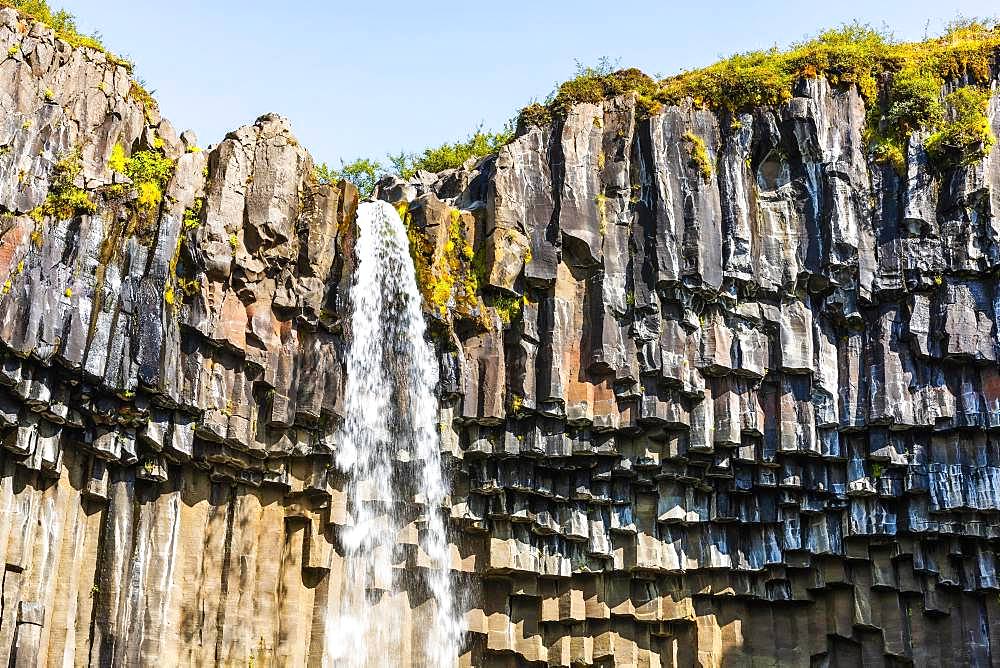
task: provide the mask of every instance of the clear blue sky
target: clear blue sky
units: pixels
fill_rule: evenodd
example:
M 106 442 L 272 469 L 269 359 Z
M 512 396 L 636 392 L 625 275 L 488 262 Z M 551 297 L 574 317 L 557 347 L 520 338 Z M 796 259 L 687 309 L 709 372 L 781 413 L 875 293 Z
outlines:
M 158 98 L 163 113 L 179 129 L 195 129 L 203 146 L 219 142 L 227 132 L 271 110 L 289 118 L 296 135 L 318 162 L 409 151 L 464 137 L 479 124 L 498 128 L 524 104 L 544 97 L 556 84 L 572 75 L 576 59 L 591 65 L 604 56 L 661 76 L 704 65 L 731 53 L 786 44 L 853 20 L 889 27 L 898 38 L 922 39 L 927 25 L 932 35 L 957 16 L 993 16 L 999 9 L 993 0 L 769 0 L 618 1 L 482 0 L 451 2 L 385 0 L 280 2 L 257 0 L 49 0 L 75 14 L 83 31 L 100 31 L 108 48 L 137 62 L 137 75 Z

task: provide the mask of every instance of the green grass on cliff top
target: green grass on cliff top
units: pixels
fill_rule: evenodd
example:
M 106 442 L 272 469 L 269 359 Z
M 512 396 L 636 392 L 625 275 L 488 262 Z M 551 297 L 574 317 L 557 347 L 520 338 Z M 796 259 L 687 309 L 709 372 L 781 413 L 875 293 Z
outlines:
M 113 60 L 125 65 L 131 70 L 132 66 L 130 62 L 116 57 L 108 52 L 97 36 L 84 34 L 79 31 L 76 24 L 75 16 L 64 9 L 53 10 L 45 0 L 0 0 L 0 7 L 8 7 L 13 8 L 25 16 L 45 24 L 54 30 L 57 36 L 74 47 L 91 48 L 106 54 Z
M 995 140 L 990 131 L 986 114 L 991 80 L 996 69 L 1000 38 L 1000 27 L 996 20 L 963 19 L 950 24 L 942 36 L 919 42 L 896 42 L 890 35 L 857 23 L 824 32 L 785 51 L 775 49 L 738 54 L 709 66 L 656 81 L 636 69 L 611 71 L 607 66 L 580 69 L 576 77 L 560 85 L 544 104 L 534 103 L 521 110 L 518 124 L 521 129 L 533 125 L 543 126 L 566 113 L 572 105 L 583 102 L 594 103 L 630 92 L 635 94 L 640 116 L 656 115 L 663 104 L 676 105 L 689 100 L 695 107 L 733 113 L 781 103 L 791 98 L 794 84 L 800 80 L 822 76 L 835 86 L 856 86 L 867 107 L 866 137 L 874 158 L 904 169 L 906 147 L 913 132 L 923 129 L 932 133 L 923 143 L 933 161 L 941 165 L 973 162 L 985 156 Z M 949 82 L 959 87 L 942 99 L 942 91 Z
M 647 103 L 678 104 L 689 98 L 695 106 L 720 110 L 741 111 L 764 105 L 776 105 L 790 98 L 794 83 L 801 78 L 824 76 L 835 85 L 855 84 L 868 104 L 877 101 L 883 76 L 943 83 L 954 80 L 983 85 L 988 84 L 1000 41 L 1000 30 L 995 20 L 960 20 L 950 25 L 942 36 L 919 42 L 895 42 L 890 35 L 867 26 L 856 24 L 826 31 L 785 51 L 774 49 L 738 54 L 704 68 L 685 72 L 657 81 L 634 69 L 609 72 L 602 68 L 582 68 L 576 77 L 560 85 L 544 104 L 529 105 L 524 111 L 529 113 L 529 120 L 545 120 L 545 114 L 558 115 L 577 102 L 595 102 L 629 92 L 649 99 Z
M 23 16 L 45 24 L 52 29 L 57 37 L 65 41 L 75 48 L 89 48 L 103 53 L 109 62 L 117 66 L 125 67 L 131 76 L 134 72 L 134 65 L 129 59 L 118 56 L 106 49 L 98 36 L 82 34 L 77 28 L 75 16 L 64 9 L 53 10 L 46 0 L 0 0 L 0 8 L 13 8 Z M 148 117 L 151 110 L 159 107 L 150 94 L 140 82 L 133 80 L 129 94 L 143 105 Z
M 517 121 L 518 132 L 533 125 L 544 126 L 565 115 L 574 104 L 599 101 L 634 92 L 640 117 L 655 115 L 666 105 L 678 105 L 689 99 L 694 106 L 733 114 L 790 100 L 796 80 L 823 76 L 835 86 L 856 85 L 868 108 L 867 137 L 873 156 L 902 169 L 907 142 L 913 132 L 922 128 L 933 133 L 924 145 L 939 163 L 974 161 L 984 156 L 994 141 L 985 118 L 989 83 L 996 67 L 1000 40 L 1000 28 L 996 20 L 964 19 L 950 24 L 941 36 L 918 42 L 897 42 L 887 33 L 857 23 L 825 31 L 786 50 L 773 49 L 738 54 L 707 67 L 656 80 L 635 68 L 616 69 L 605 59 L 595 67 L 578 66 L 576 76 L 556 87 L 544 103 L 532 103 L 520 111 Z M 467 158 L 488 156 L 516 135 L 508 128 L 502 133 L 485 133 L 479 130 L 465 142 L 447 143 L 401 162 L 390 155 L 388 165 L 366 158 L 343 164 L 340 171 L 321 166 L 321 181 L 343 178 L 363 183 L 367 192 L 378 176 L 391 172 L 406 178 L 419 168 L 434 171 L 461 166 Z M 942 99 L 945 84 L 959 84 L 959 90 Z

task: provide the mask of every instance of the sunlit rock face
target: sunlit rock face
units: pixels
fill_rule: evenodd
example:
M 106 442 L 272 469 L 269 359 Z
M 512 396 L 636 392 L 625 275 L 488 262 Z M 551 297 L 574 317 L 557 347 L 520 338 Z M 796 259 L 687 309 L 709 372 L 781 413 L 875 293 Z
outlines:
M 351 184 L 317 184 L 311 159 L 280 116 L 266 115 L 201 151 L 191 133 L 178 133 L 135 93 L 126 68 L 3 9 L 0 19 L 0 299 L 0 553 L 3 559 L 0 653 L 16 665 L 338 665 L 338 619 L 384 620 L 393 664 L 669 666 L 774 665 L 990 665 L 1000 661 L 1000 608 L 996 570 L 1000 477 L 997 270 L 1000 266 L 1000 149 L 974 164 L 936 169 L 914 136 L 901 171 L 870 161 L 864 143 L 865 105 L 855 90 L 806 79 L 786 103 L 733 117 L 683 105 L 641 118 L 630 96 L 575 107 L 548 127 L 528 127 L 497 155 L 459 169 L 378 186 L 404 223 L 437 378 L 431 408 L 440 459 L 434 469 L 412 439 L 380 440 L 392 481 L 359 479 L 344 446 L 357 398 L 347 402 L 359 285 L 359 194 Z M 423 327 L 383 351 L 385 387 L 364 390 L 402 422 L 412 420 L 418 395 L 405 390 Z M 377 557 L 379 582 L 358 580 L 350 559 L 367 558 L 352 544 L 366 505 L 391 512 L 392 533 Z M 119 162 L 145 152 L 173 161 L 158 201 L 140 205 L 145 189 Z M 456 657 L 440 658 L 441 587 L 450 589 L 462 638 Z M 50 194 L 82 193 L 93 207 L 46 208 Z M 447 520 L 451 578 L 435 576 L 443 557 L 440 516 Z M 1000 104 L 994 96 L 988 118 L 1000 135 Z M 701 140 L 710 170 L 703 170 L 691 137 Z M 374 608 L 345 616 L 344 601 Z M 419 483 L 443 471 L 439 488 Z

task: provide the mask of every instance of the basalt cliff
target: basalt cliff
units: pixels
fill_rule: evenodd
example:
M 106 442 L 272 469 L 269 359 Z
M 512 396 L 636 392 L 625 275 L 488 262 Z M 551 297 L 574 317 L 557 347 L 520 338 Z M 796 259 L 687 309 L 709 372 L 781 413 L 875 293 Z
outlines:
M 440 442 L 450 493 L 440 510 L 404 485 L 392 501 L 408 519 L 394 565 L 407 585 L 371 604 L 405 610 L 403 665 L 424 665 L 430 594 L 415 576 L 429 563 L 419 543 L 428 512 L 446 513 L 452 571 L 466 628 L 459 666 L 916 666 L 1000 664 L 1000 437 L 1000 147 L 986 145 L 983 159 L 933 163 L 917 130 L 905 144 L 900 166 L 872 159 L 865 136 L 866 104 L 856 85 L 803 77 L 781 103 L 723 114 L 688 101 L 651 110 L 632 93 L 572 105 L 560 117 L 524 126 L 497 154 L 454 170 L 380 182 L 375 195 L 394 204 L 405 222 L 437 363 Z M 132 79 L 125 65 L 94 49 L 75 47 L 8 8 L 0 16 L 0 304 L 0 652 L 12 665 L 323 666 L 329 613 L 344 581 L 342 534 L 352 521 L 346 473 L 335 465 L 344 394 L 359 193 L 351 183 L 317 183 L 312 160 L 280 116 L 266 115 L 203 151 L 190 133 L 177 133 Z M 993 134 L 1000 134 L 1000 97 L 992 95 L 986 112 Z

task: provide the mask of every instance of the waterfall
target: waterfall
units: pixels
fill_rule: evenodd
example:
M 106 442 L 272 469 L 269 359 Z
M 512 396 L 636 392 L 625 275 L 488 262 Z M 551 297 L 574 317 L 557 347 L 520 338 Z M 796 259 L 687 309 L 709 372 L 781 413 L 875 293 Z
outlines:
M 345 420 L 338 437 L 337 464 L 348 476 L 348 504 L 354 523 L 342 533 L 345 567 L 339 597 L 330 601 L 326 625 L 326 664 L 330 666 L 394 666 L 412 662 L 433 667 L 455 665 L 464 631 L 452 588 L 447 523 L 440 510 L 448 489 L 441 468 L 436 396 L 437 366 L 428 342 L 405 228 L 396 210 L 386 202 L 361 202 L 357 216 L 358 234 L 355 247 L 357 262 L 351 293 L 352 310 L 344 407 Z M 415 493 L 424 510 L 420 546 L 430 567 L 420 570 L 434 606 L 433 619 L 423 619 L 417 642 L 422 657 L 410 656 L 412 638 L 406 637 L 408 606 L 392 599 L 401 592 L 402 570 L 401 530 L 413 519 L 404 515 Z

